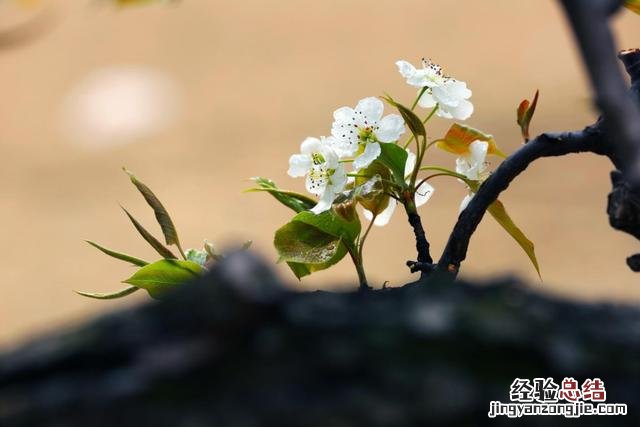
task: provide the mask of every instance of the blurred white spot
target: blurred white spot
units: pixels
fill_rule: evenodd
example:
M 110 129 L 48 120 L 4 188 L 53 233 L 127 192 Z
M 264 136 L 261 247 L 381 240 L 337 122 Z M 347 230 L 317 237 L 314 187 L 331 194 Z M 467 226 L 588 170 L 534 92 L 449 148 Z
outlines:
M 98 147 L 107 147 L 124 144 L 154 135 L 166 129 L 178 119 L 181 112 L 181 96 L 178 86 L 170 76 L 156 69 L 143 67 L 114 67 L 99 69 L 89 75 L 72 88 L 62 105 L 62 128 L 67 137 L 80 144 Z

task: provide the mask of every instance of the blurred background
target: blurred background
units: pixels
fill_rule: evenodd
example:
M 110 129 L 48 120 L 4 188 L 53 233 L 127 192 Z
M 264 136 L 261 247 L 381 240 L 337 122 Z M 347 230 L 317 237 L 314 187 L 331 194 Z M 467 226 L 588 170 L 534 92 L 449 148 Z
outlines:
M 303 182 L 286 177 L 288 158 L 306 136 L 329 135 L 334 109 L 386 92 L 409 104 L 415 93 L 397 73 L 394 61 L 404 58 L 417 64 L 424 55 L 443 65 L 446 72 L 469 84 L 476 111 L 467 124 L 493 134 L 503 150 L 512 152 L 521 143 L 514 110 L 522 99 L 541 93 L 531 132 L 577 129 L 594 121 L 587 81 L 556 1 L 517 2 L 511 1 L 309 0 L 181 1 L 176 3 L 120 8 L 106 0 L 40 1 L 16 2 L 0 1 L 0 222 L 2 230 L 0 296 L 0 346 L 11 345 L 35 333 L 148 298 L 141 294 L 117 301 L 94 301 L 74 295 L 72 289 L 105 292 L 117 290 L 133 270 L 83 243 L 84 238 L 150 260 L 155 255 L 137 235 L 117 204 L 124 205 L 153 232 L 158 232 L 151 212 L 120 169 L 125 165 L 152 188 L 172 213 L 185 247 L 200 247 L 205 237 L 223 248 L 251 238 L 255 249 L 275 263 L 272 235 L 292 214 L 264 194 L 242 194 L 252 176 L 270 177 L 283 187 L 303 191 Z M 487 216 L 472 241 L 462 276 L 477 278 L 514 273 L 528 280 L 534 288 L 545 293 L 595 301 L 640 302 L 638 278 L 625 266 L 625 257 L 639 248 L 630 236 L 610 229 L 605 212 L 611 166 L 606 159 L 587 155 L 538 161 L 501 197 L 513 219 L 535 243 L 544 280 L 541 284 L 523 251 Z M 365 265 L 373 285 L 400 285 L 412 279 L 403 263 L 415 256 L 413 238 L 403 213 L 398 211 L 387 228 L 374 230 L 365 249 Z M 421 210 L 434 255 L 438 256 L 455 221 L 465 187 L 451 179 L 435 180 L 436 194 Z M 276 267 L 295 289 L 350 288 L 357 282 L 354 269 L 347 259 L 336 267 L 298 282 L 283 264 Z M 640 46 L 640 18 L 625 11 L 614 23 L 621 48 Z M 454 157 L 434 151 L 428 162 L 454 167 Z M 452 122 L 434 118 L 430 135 L 439 137 Z

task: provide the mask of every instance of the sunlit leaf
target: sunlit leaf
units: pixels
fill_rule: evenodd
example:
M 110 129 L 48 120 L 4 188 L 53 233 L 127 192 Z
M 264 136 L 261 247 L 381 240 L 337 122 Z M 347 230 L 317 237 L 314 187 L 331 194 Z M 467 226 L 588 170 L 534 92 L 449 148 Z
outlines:
M 133 293 L 141 289 L 135 286 L 131 286 L 120 291 L 112 293 L 92 293 L 80 291 L 73 291 L 80 295 L 90 298 L 103 300 L 116 299 L 124 297 Z
M 309 197 L 292 191 L 279 189 L 275 183 L 270 179 L 259 177 L 255 177 L 251 179 L 259 186 L 244 191 L 249 192 L 254 192 L 265 191 L 272 195 L 276 200 L 298 213 L 313 208 L 317 202 L 313 199 Z
M 165 246 L 159 241 L 140 224 L 124 207 L 121 207 L 131 221 L 136 229 L 147 242 L 164 258 L 169 259 L 177 259 L 177 257 Z
M 498 199 L 489 206 L 488 210 L 493 217 L 512 237 L 524 251 L 529 258 L 535 269 L 539 277 L 542 278 L 539 265 L 536 257 L 534 245 L 516 225 L 507 213 L 503 204 Z
M 625 3 L 625 7 L 626 7 L 634 12 L 638 14 L 640 14 L 640 0 L 626 0 Z
M 493 154 L 502 157 L 507 157 L 498 147 L 492 135 L 484 133 L 471 127 L 457 123 L 454 123 L 444 137 L 436 142 L 437 147 L 448 152 L 459 155 L 464 155 L 469 153 L 469 147 L 475 140 L 486 141 L 488 144 L 488 154 Z
M 199 277 L 204 271 L 200 265 L 194 262 L 189 261 L 173 260 L 165 259 L 153 263 L 141 268 L 132 276 L 123 282 L 146 290 L 154 298 L 161 298 L 164 294 L 177 288 L 187 282 Z
M 355 250 L 356 241 L 361 229 L 360 223 L 357 216 L 351 221 L 346 220 L 330 210 L 317 215 L 310 212 L 302 212 L 295 216 L 292 221 L 277 230 L 274 239 L 274 245 L 278 252 L 281 261 L 286 261 L 296 276 L 300 278 L 310 274 L 330 267 L 338 262 L 350 251 Z
M 389 180 L 391 175 L 389 169 L 380 162 L 376 161 L 366 168 L 359 171 L 355 181 L 356 187 L 354 191 L 355 199 L 366 209 L 375 214 L 379 214 L 388 206 L 390 197 L 385 191 L 385 186 L 382 180 Z M 397 146 L 393 144 L 384 144 L 389 145 Z M 346 218 L 350 217 L 347 214 Z
M 526 99 L 521 102 L 517 110 L 517 122 L 520 127 L 523 138 L 525 142 L 528 142 L 530 138 L 529 130 L 529 126 L 532 118 L 535 112 L 538 100 L 539 95 L 539 91 L 536 91 L 533 101 L 526 100 Z
M 122 253 L 117 252 L 104 247 L 92 241 L 85 241 L 92 246 L 96 248 L 107 255 L 120 260 L 131 263 L 133 265 L 142 267 L 148 264 L 148 262 L 132 256 Z

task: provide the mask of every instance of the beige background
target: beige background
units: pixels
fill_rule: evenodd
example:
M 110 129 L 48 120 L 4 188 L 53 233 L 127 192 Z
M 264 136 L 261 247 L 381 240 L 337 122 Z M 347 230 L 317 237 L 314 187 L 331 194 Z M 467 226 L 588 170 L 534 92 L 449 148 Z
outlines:
M 274 229 L 287 221 L 290 212 L 263 195 L 241 194 L 254 174 L 271 177 L 283 186 L 302 190 L 302 182 L 286 177 L 287 160 L 305 136 L 329 134 L 332 110 L 385 91 L 408 103 L 413 93 L 396 72 L 394 61 L 403 58 L 416 62 L 424 55 L 433 58 L 472 88 L 476 112 L 468 123 L 493 134 L 503 149 L 510 152 L 520 144 L 514 110 L 520 100 L 541 89 L 540 105 L 532 127 L 533 132 L 579 128 L 593 120 L 586 81 L 556 1 L 344 0 L 248 0 L 244 1 L 184 0 L 175 6 L 157 6 L 118 10 L 97 1 L 48 2 L 52 11 L 42 35 L 28 44 L 0 51 L 0 222 L 2 230 L 0 296 L 0 345 L 11 344 L 34 333 L 145 299 L 145 295 L 113 302 L 92 301 L 73 295 L 72 289 L 112 291 L 133 271 L 82 243 L 85 238 L 150 259 L 154 255 L 136 235 L 117 205 L 122 203 L 154 230 L 153 216 L 119 169 L 124 163 L 153 188 L 169 208 L 187 246 L 198 246 L 204 237 L 223 245 L 250 238 L 269 261 L 277 258 L 271 244 Z M 540 284 L 522 251 L 487 217 L 473 239 L 464 271 L 465 276 L 483 277 L 515 271 L 541 291 L 584 299 L 640 302 L 639 279 L 625 268 L 624 258 L 639 247 L 632 237 L 610 230 L 604 213 L 610 167 L 606 160 L 589 155 L 542 161 L 529 169 L 502 198 L 514 219 L 535 243 L 545 281 Z M 98 149 L 73 143 L 59 130 L 60 102 L 79 80 L 95 69 L 120 65 L 151 66 L 170 74 L 184 93 L 184 114 L 170 129 L 130 144 Z M 411 279 L 403 263 L 414 256 L 412 237 L 403 215 L 397 214 L 387 228 L 374 230 L 364 260 L 372 282 L 399 284 Z M 454 221 L 464 190 L 459 183 L 444 179 L 434 182 L 438 192 L 421 212 L 437 256 Z M 354 283 L 355 273 L 347 262 L 300 283 L 282 266 L 277 271 L 299 289 L 315 289 L 331 283 Z M 625 12 L 614 24 L 622 47 L 640 46 L 640 17 Z M 14 12 L 5 2 L 1 9 L 0 26 L 8 28 L 43 12 L 41 8 Z M 430 133 L 435 136 L 447 129 L 448 122 L 435 120 Z M 429 162 L 453 165 L 453 157 L 438 153 Z

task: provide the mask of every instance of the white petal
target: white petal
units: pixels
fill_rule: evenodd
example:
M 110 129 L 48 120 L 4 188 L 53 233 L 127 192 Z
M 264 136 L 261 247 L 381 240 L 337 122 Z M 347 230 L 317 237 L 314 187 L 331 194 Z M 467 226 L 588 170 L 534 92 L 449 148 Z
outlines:
M 467 195 L 466 195 L 461 202 L 459 209 L 459 212 L 462 212 L 467 207 L 469 203 L 472 199 L 474 197 L 474 193 L 472 193 Z
M 339 164 L 335 169 L 334 173 L 330 178 L 331 191 L 337 194 L 338 193 L 343 191 L 348 181 L 348 177 L 343 165 Z
M 466 100 L 461 100 L 458 105 L 458 106 L 451 110 L 451 115 L 457 120 L 465 120 L 469 118 L 472 114 L 474 110 L 474 106 L 470 101 Z
M 469 158 L 470 162 L 473 166 L 478 165 L 483 165 L 485 162 L 488 150 L 489 143 L 485 141 L 477 140 L 469 145 L 470 156 Z
M 430 108 L 434 107 L 437 103 L 437 102 L 431 93 L 425 92 L 420 98 L 417 104 L 424 108 Z
M 360 156 L 356 157 L 354 161 L 353 166 L 355 170 L 359 170 L 368 166 L 379 156 L 381 152 L 381 146 L 377 143 L 367 143 L 364 152 Z
M 375 132 L 376 137 L 380 142 L 387 143 L 393 142 L 397 141 L 400 137 L 405 131 L 404 121 L 400 115 L 395 114 L 391 114 L 384 117 L 378 124 L 378 128 Z
M 312 161 L 309 155 L 303 154 L 295 154 L 290 157 L 289 162 L 289 166 L 288 175 L 292 177 L 301 177 L 305 175 L 311 169 L 312 165 Z
M 400 60 L 395 63 L 398 68 L 398 70 L 402 76 L 406 79 L 410 78 L 411 77 L 416 73 L 416 69 L 412 64 L 407 61 L 403 60 Z
M 309 155 L 315 152 L 320 152 L 322 144 L 320 139 L 312 137 L 307 137 L 301 144 L 300 149 L 301 153 Z
M 306 188 L 309 193 L 317 195 L 320 195 L 324 193 L 327 187 L 329 181 L 326 175 L 326 170 L 321 166 L 312 166 L 306 178 L 305 183 Z
M 435 191 L 434 187 L 428 183 L 424 183 L 416 190 L 415 197 L 415 203 L 417 207 L 424 205 L 431 197 Z
M 373 97 L 369 97 L 363 99 L 359 101 L 355 109 L 356 114 L 361 113 L 366 117 L 365 121 L 369 122 L 368 124 L 372 125 L 378 122 L 382 117 L 384 106 L 381 100 L 377 98 Z
M 325 191 L 322 196 L 318 202 L 311 210 L 314 214 L 319 214 L 328 210 L 331 208 L 335 195 L 332 191 Z
M 452 107 L 456 107 L 460 102 L 461 98 L 457 96 L 453 93 L 449 84 L 433 88 L 432 93 L 435 100 L 442 106 Z
M 352 121 L 353 116 L 354 117 L 355 113 L 353 109 L 345 106 L 338 109 L 334 111 L 333 116 L 334 120 L 347 123 Z
M 395 210 L 397 206 L 397 201 L 394 199 L 389 199 L 389 203 L 387 207 L 381 212 L 377 215 L 374 221 L 374 225 L 379 226 L 383 226 L 387 225 Z M 369 210 L 363 209 L 363 214 L 366 219 L 370 221 L 373 219 L 373 214 Z
M 408 149 L 406 150 L 408 154 L 404 172 L 405 177 L 410 175 L 413 171 L 413 169 L 415 166 L 417 158 L 416 154 L 415 154 Z

